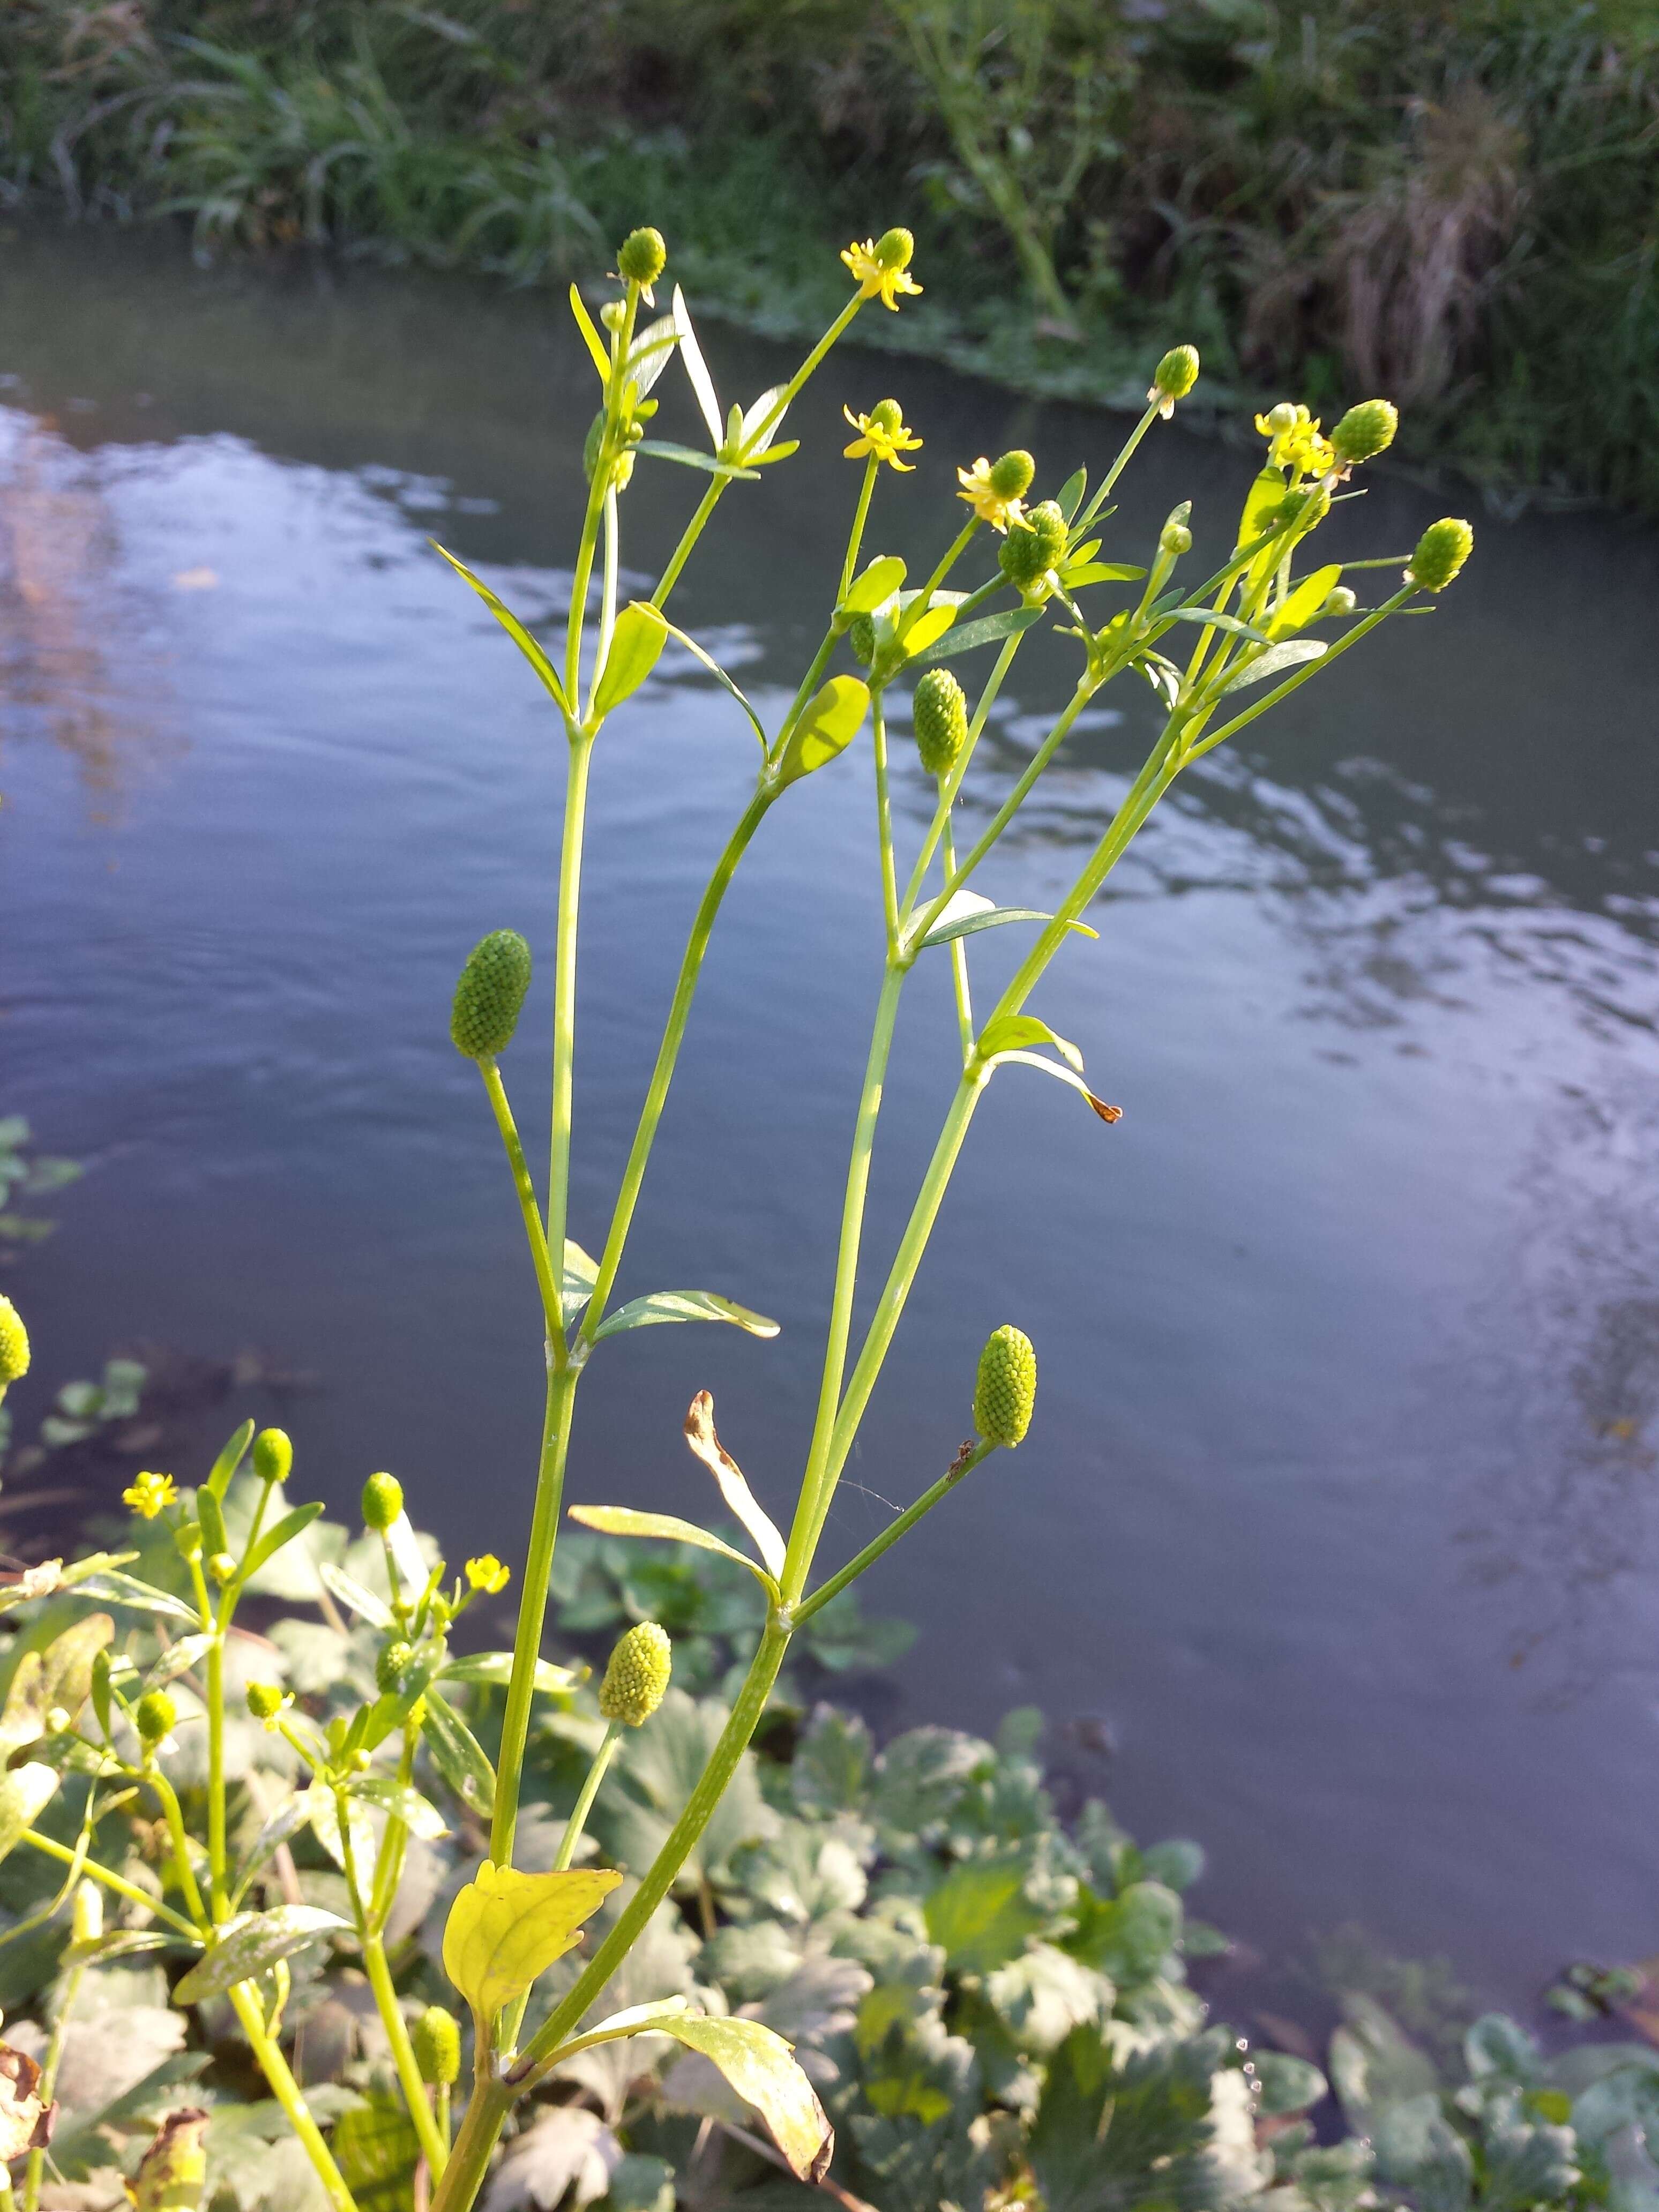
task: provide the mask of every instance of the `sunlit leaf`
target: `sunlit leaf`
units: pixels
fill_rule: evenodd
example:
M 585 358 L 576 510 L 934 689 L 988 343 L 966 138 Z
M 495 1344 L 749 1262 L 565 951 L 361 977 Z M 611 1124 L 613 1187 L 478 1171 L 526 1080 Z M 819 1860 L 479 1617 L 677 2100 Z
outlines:
M 1287 669 L 1323 656 L 1329 649 L 1327 643 L 1316 640 L 1290 640 L 1271 647 L 1256 659 L 1235 671 L 1221 687 L 1222 696 L 1279 674 Z
M 242 1579 L 250 1582 L 275 1554 L 303 1534 L 325 1510 L 322 1502 L 313 1502 L 296 1508 L 286 1514 L 258 1542 L 246 1558 L 242 1569 Z
M 78 1583 L 78 1594 L 110 1604 L 187 1621 L 193 1628 L 200 1624 L 197 1610 L 174 1596 L 118 1570 L 104 1569 Z
M 434 538 L 428 541 L 480 598 L 517 645 L 562 710 L 568 707 L 562 685 L 546 652 L 523 623 L 478 577 Z
M 617 618 L 606 659 L 594 696 L 594 712 L 605 715 L 639 689 L 652 672 L 666 641 L 667 630 L 665 619 L 653 605 L 631 602 Z
M 354 1871 L 358 1882 L 366 1889 L 374 1871 L 377 1846 L 375 1832 L 366 1805 L 348 1798 L 346 1808 L 346 1824 L 354 1869 L 348 1869 L 339 1804 L 332 1788 L 324 1783 L 313 1783 L 299 1794 L 307 1805 L 310 1826 L 317 1839 L 342 1873 Z
M 64 1966 L 105 1962 L 189 1943 L 191 1940 L 171 1929 L 114 1929 L 86 1943 L 70 1943 L 61 1956 Z
M 1081 1073 L 1084 1058 L 1077 1047 L 1052 1030 L 1048 1024 L 1032 1015 L 1010 1014 L 996 1018 L 988 1023 L 978 1039 L 981 1054 L 987 1059 L 1015 1049 L 1027 1049 L 1040 1044 L 1051 1044 L 1073 1068 Z
M 569 288 L 568 296 L 573 315 L 582 335 L 602 383 L 608 382 L 611 371 L 611 362 L 609 353 L 591 317 L 576 284 L 573 282 Z
M 136 1551 L 118 1553 L 97 1553 L 66 1567 L 61 1559 L 49 1559 L 36 1566 L 0 1573 L 0 1613 L 27 1601 L 78 1586 L 95 1576 L 119 1567 L 140 1556 Z
M 1300 629 L 1318 615 L 1332 591 L 1340 584 L 1342 574 L 1341 564 L 1332 563 L 1314 571 L 1298 583 L 1280 605 L 1262 616 L 1262 625 L 1268 635 L 1276 641 Z
M 790 2043 L 759 2021 L 744 2018 L 715 2018 L 698 2013 L 662 2016 L 653 2027 L 710 2059 L 738 2096 L 759 2112 L 794 2174 L 803 2181 L 817 2182 L 827 2173 L 834 2149 L 834 2133 L 811 2082 L 794 2058 Z
M 175 1987 L 173 2002 L 180 2005 L 198 2004 L 256 1977 L 314 1941 L 349 1924 L 333 1913 L 314 1906 L 286 1905 L 265 1912 L 242 1914 L 226 1924 L 200 1960 Z
M 310 1820 L 311 1808 L 307 1793 L 301 1792 L 290 1796 L 264 1822 L 239 1869 L 238 1894 L 244 1891 L 251 1879 L 283 1844 L 290 1840 Z
M 697 1321 L 728 1322 L 761 1338 L 772 1338 L 779 1333 L 778 1323 L 720 1295 L 707 1291 L 678 1291 L 653 1293 L 629 1302 L 609 1314 L 595 1331 L 595 1340 L 640 1327 Z
M 253 1437 L 256 1427 L 252 1419 L 244 1422 L 228 1441 L 218 1455 L 204 1486 L 222 1500 Z
M 1208 608 L 1185 606 L 1162 610 L 1164 618 L 1173 621 L 1181 621 L 1241 636 L 1253 641 L 1266 644 L 1268 641 L 1265 632 L 1238 618 Z
M 722 443 L 721 414 L 714 384 L 702 356 L 680 287 L 677 284 L 672 294 L 672 313 L 679 333 L 681 356 L 709 433 L 712 445 L 717 451 Z
M 780 789 L 833 760 L 847 747 L 863 723 L 869 704 L 869 689 L 860 681 L 845 674 L 831 678 L 806 705 L 790 735 L 776 765 L 776 787 Z
M 410 1833 L 423 1841 L 436 1841 L 450 1832 L 440 1811 L 414 1788 L 387 1777 L 367 1776 L 355 1779 L 349 1786 L 351 1798 L 363 1800 L 404 1823 Z
M 561 1297 L 564 1321 L 568 1328 L 580 1316 L 590 1298 L 599 1274 L 599 1264 L 577 1243 L 568 1237 L 565 1242 Z
M 1068 524 L 1073 520 L 1081 503 L 1087 487 L 1087 470 L 1080 467 L 1066 482 L 1056 495 L 1056 501 Z
M 60 1778 L 55 1769 L 40 1763 L 29 1763 L 0 1771 L 0 1859 L 3 1859 L 17 1844 L 26 1830 L 30 1829 L 58 1790 Z
M 663 372 L 679 337 L 678 325 L 672 313 L 657 319 L 636 335 L 628 357 L 627 375 L 635 386 L 636 400 L 645 398 Z
M 514 1656 L 508 1652 L 469 1654 L 450 1661 L 440 1672 L 439 1680 L 504 1687 L 511 1680 Z M 574 1690 L 586 1677 L 586 1668 L 569 1669 L 538 1658 L 533 1679 L 535 1691 L 556 1696 Z
M 211 1650 L 216 1639 L 214 1634 L 199 1633 L 180 1638 L 168 1648 L 145 1676 L 145 1688 L 162 1686 L 193 1668 Z
M 848 616 L 872 612 L 901 587 L 907 572 L 906 562 L 899 556 L 889 556 L 873 560 L 854 581 L 837 611 Z
M 324 1585 L 338 1601 L 376 1629 L 389 1630 L 397 1624 L 388 1604 L 331 1562 L 320 1563 L 318 1572 Z
M 575 1869 L 528 1875 L 486 1862 L 456 1898 L 445 1928 L 442 1949 L 445 1971 L 471 2008 L 485 2021 L 526 1993 L 538 1976 L 580 1941 L 582 1926 L 623 1879 L 612 1870 Z
M 769 745 L 766 732 L 750 702 L 732 678 L 694 639 L 669 623 L 666 626 L 668 633 L 711 672 L 738 702 L 750 720 L 764 753 Z
M 779 405 L 788 386 L 781 383 L 765 390 L 741 418 L 738 444 L 738 453 L 745 460 L 754 460 L 770 452 L 788 409 Z M 766 420 L 775 408 L 778 410 L 775 420 Z M 763 434 L 760 434 L 762 423 L 766 425 Z
M 647 439 L 637 441 L 628 449 L 635 454 L 657 457 L 693 467 L 720 477 L 758 481 L 757 471 L 672 441 Z
M 1048 1075 L 1061 1080 L 1078 1091 L 1102 1121 L 1110 1125 L 1122 1119 L 1122 1109 L 1103 1100 L 1092 1092 L 1082 1077 L 1073 1070 L 1038 1054 L 1017 1049 L 999 1055 L 999 1064 L 1019 1064 L 1031 1066 Z
M 935 605 L 919 616 L 903 632 L 902 642 L 907 659 L 921 656 L 951 629 L 956 619 L 955 605 Z
M 713 1395 L 704 1389 L 693 1399 L 684 1429 L 691 1450 L 714 1474 L 729 1509 L 748 1532 L 769 1573 L 776 1580 L 782 1577 L 786 1548 L 782 1534 L 753 1495 L 741 1470 L 720 1444 L 714 1427 Z
M 1042 617 L 1042 608 L 1024 606 L 981 618 L 950 629 L 939 642 L 914 657 L 932 663 L 1021 634 Z
M 1143 568 L 1125 564 L 1085 561 L 1077 567 L 1066 566 L 1063 572 L 1063 580 L 1068 588 L 1075 590 L 1101 581 L 1135 581 L 1143 579 L 1146 572 Z
M 621 1507 L 574 1506 L 568 1509 L 569 1518 L 605 1534 L 656 1538 L 687 1543 L 722 1555 L 744 1566 L 775 1596 L 776 1593 L 773 1579 L 753 1560 L 714 1534 L 678 1517 Z
M 428 1690 L 422 1703 L 422 1729 L 434 1763 L 446 1781 L 463 1802 L 481 1817 L 489 1818 L 494 1811 L 495 1773 L 487 1755 L 460 1717 L 436 1690 Z
M 1014 907 L 1002 908 L 979 894 L 963 889 L 953 893 L 940 911 L 938 919 L 919 942 L 924 947 L 944 944 L 984 930 L 1018 921 L 1050 921 L 1054 917 L 1045 911 Z M 1092 939 L 1099 933 L 1075 920 L 1067 926 Z

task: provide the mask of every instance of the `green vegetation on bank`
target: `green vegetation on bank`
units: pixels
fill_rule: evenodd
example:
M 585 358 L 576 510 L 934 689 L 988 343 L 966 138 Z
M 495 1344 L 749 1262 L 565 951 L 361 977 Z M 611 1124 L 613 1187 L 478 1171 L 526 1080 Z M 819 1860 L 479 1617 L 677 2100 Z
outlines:
M 1152 364 L 1171 341 L 1198 341 L 1210 404 L 1292 386 L 1328 414 L 1378 388 L 1409 404 L 1402 453 L 1454 465 L 1494 489 L 1526 483 L 1659 508 L 1659 26 L 1636 0 L 625 0 L 589 9 L 526 7 L 520 0 L 15 0 L 0 13 L 0 194 L 58 198 L 79 215 L 187 218 L 201 249 L 333 242 L 391 258 L 495 270 L 517 282 L 603 274 L 615 240 L 649 209 L 672 208 L 677 271 L 708 307 L 777 333 L 819 330 L 836 306 L 835 248 L 910 215 L 927 290 L 902 319 L 865 318 L 860 338 L 924 351 L 1034 391 L 1138 405 Z

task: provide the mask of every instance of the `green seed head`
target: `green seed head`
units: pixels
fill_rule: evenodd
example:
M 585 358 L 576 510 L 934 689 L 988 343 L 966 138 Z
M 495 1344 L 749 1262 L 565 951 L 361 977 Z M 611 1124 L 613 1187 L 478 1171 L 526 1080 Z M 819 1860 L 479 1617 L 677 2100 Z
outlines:
M 441 2086 L 452 2086 L 458 2079 L 460 2068 L 460 2029 L 457 2019 L 441 2006 L 429 2006 L 415 2025 L 410 2037 L 421 2080 Z
M 661 234 L 653 228 L 645 227 L 635 229 L 624 241 L 618 252 L 617 266 L 620 274 L 625 278 L 642 285 L 653 285 L 662 274 L 666 262 L 666 246 Z
M 511 1041 L 531 981 L 532 961 L 530 948 L 523 937 L 513 930 L 497 930 L 481 939 L 468 957 L 455 989 L 450 1034 L 458 1051 L 477 1060 L 499 1054 Z
M 625 1634 L 614 1649 L 598 1696 L 600 1713 L 607 1720 L 638 1728 L 659 1708 L 669 1683 L 672 1668 L 672 1645 L 667 1634 L 657 1623 L 641 1622 Z
M 1022 449 L 1012 449 L 999 458 L 988 472 L 989 485 L 999 499 L 1008 501 L 1023 497 L 1034 479 L 1036 464 L 1030 453 Z
M 869 416 L 870 422 L 890 434 L 896 433 L 903 426 L 903 417 L 901 404 L 895 398 L 886 398 L 878 402 Z
M 30 1364 L 30 1346 L 27 1329 L 15 1306 L 9 1298 L 0 1295 L 0 1394 L 9 1384 L 20 1379 L 27 1372 Z
M 1056 565 L 1065 552 L 1067 532 L 1065 516 L 1056 502 L 1049 499 L 1029 508 L 1024 518 L 1027 527 L 1011 529 L 999 548 L 999 564 L 1006 579 L 1023 592 Z
M 974 1420 L 980 1437 L 1001 1447 L 1016 1447 L 1026 1435 L 1033 1410 L 1036 1382 L 1036 1359 L 1030 1340 L 1018 1328 L 1006 1325 L 993 1334 L 982 1351 L 978 1367 L 974 1404 Z
M 1279 402 L 1269 411 L 1265 419 L 1268 430 L 1276 435 L 1281 435 L 1296 427 L 1297 417 L 1296 406 L 1291 402 Z
M 848 635 L 851 649 L 862 665 L 868 668 L 873 661 L 875 652 L 875 639 L 873 620 L 867 615 L 861 614 L 854 617 L 848 627 Z
M 1431 525 L 1422 535 L 1407 572 L 1408 580 L 1423 589 L 1438 592 L 1457 576 L 1473 548 L 1474 532 L 1467 520 L 1446 517 Z
M 884 233 L 875 246 L 875 259 L 884 270 L 902 270 L 908 267 L 914 253 L 914 238 L 908 229 L 896 226 Z
M 219 1552 L 210 1555 L 206 1561 L 207 1571 L 210 1577 L 222 1587 L 232 1580 L 237 1572 L 237 1562 L 229 1552 Z
M 284 1692 L 277 1685 L 256 1681 L 247 1684 L 245 1694 L 248 1711 L 252 1717 L 261 1723 L 270 1723 L 282 1710 L 285 1701 Z
M 398 1520 L 404 1509 L 404 1495 L 400 1482 L 388 1472 L 380 1472 L 370 1476 L 365 1483 L 362 1495 L 362 1512 L 365 1526 L 372 1531 L 385 1532 Z
M 146 1693 L 137 1704 L 133 1717 L 142 1741 L 146 1747 L 155 1747 L 171 1733 L 176 1723 L 177 1712 L 173 1700 L 163 1691 L 156 1690 Z
M 1161 553 L 1172 557 L 1179 557 L 1190 550 L 1192 541 L 1191 531 L 1182 522 L 1171 519 L 1164 526 L 1160 535 L 1159 545 Z
M 252 1455 L 254 1472 L 261 1481 L 266 1483 L 285 1483 L 291 1470 L 294 1449 L 287 1434 L 279 1429 L 270 1428 L 260 1431 L 254 1439 Z
M 72 1907 L 71 1939 L 76 1945 L 98 1942 L 104 1931 L 104 1921 L 102 1895 L 95 1882 L 84 1879 L 76 1887 Z
M 377 1658 L 375 1673 L 377 1687 L 383 1694 L 392 1695 L 398 1692 L 414 1656 L 412 1648 L 406 1641 L 395 1640 L 382 1649 Z
M 966 740 L 968 724 L 967 702 L 959 681 L 947 668 L 935 667 L 926 672 L 918 683 L 912 702 L 915 733 L 923 768 L 937 777 L 950 773 Z
M 1331 442 L 1339 464 L 1346 466 L 1365 462 L 1384 451 L 1393 442 L 1398 426 L 1398 410 L 1393 404 L 1384 399 L 1372 399 L 1355 405 L 1342 416 L 1331 433 Z
M 1154 374 L 1153 388 L 1168 399 L 1177 401 L 1185 398 L 1194 386 L 1200 372 L 1200 357 L 1196 349 L 1189 343 L 1170 349 L 1161 359 Z

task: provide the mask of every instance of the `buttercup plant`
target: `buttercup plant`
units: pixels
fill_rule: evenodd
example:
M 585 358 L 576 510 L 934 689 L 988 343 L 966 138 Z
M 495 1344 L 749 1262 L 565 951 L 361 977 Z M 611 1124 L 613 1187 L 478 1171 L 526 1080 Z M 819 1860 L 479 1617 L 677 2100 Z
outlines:
M 562 726 L 568 756 L 550 981 L 554 1018 L 547 1182 L 538 1192 L 500 1069 L 533 979 L 532 947 L 509 927 L 485 936 L 463 964 L 452 1010 L 452 1041 L 478 1067 L 519 1200 L 545 1334 L 546 1401 L 513 1652 L 453 1656 L 449 1633 L 468 1607 L 507 1586 L 509 1567 L 482 1556 L 453 1574 L 415 1534 L 395 1476 L 373 1474 L 362 1490 L 363 1549 L 379 1587 L 327 1560 L 318 1568 L 329 1610 L 353 1613 L 377 1638 L 371 1692 L 321 1727 L 278 1682 L 243 1682 L 246 1715 L 307 1777 L 297 1804 L 233 1852 L 242 1784 L 227 1767 L 228 1654 L 240 1595 L 322 1511 L 284 1501 L 293 1452 L 281 1432 L 239 1431 L 195 1493 L 146 1473 L 125 1493 L 138 1527 L 167 1531 L 190 1580 L 187 1602 L 124 1571 L 133 1553 L 79 1563 L 53 1584 L 180 1623 L 185 1631 L 144 1669 L 112 1650 L 110 1615 L 95 1613 L 52 1648 L 36 1750 L 6 1778 L 19 1837 L 87 1880 L 152 1913 L 158 1942 L 193 1954 L 176 2001 L 226 2000 L 336 2212 L 356 2212 L 351 2188 L 282 2047 L 295 1954 L 337 1935 L 360 1952 L 437 2212 L 469 2212 L 512 2111 L 577 2053 L 639 2035 L 668 2036 L 714 2063 L 803 2180 L 827 2172 L 834 2139 L 813 2087 L 781 2037 L 753 2018 L 709 2016 L 678 1995 L 589 2017 L 698 1846 L 765 1712 L 793 1637 L 977 1467 L 1026 1438 L 1036 1394 L 1036 1351 L 1012 1324 L 989 1338 L 971 1381 L 973 1434 L 921 1495 L 853 1560 L 813 1584 L 827 1515 L 905 1309 L 979 1100 L 1003 1069 L 1037 1072 L 1070 1086 L 1104 1123 L 1120 1117 L 1089 1085 L 1082 1052 L 1027 1006 L 1136 834 L 1182 770 L 1249 726 L 1421 594 L 1443 590 L 1468 556 L 1468 525 L 1437 522 L 1410 556 L 1310 565 L 1305 549 L 1354 470 L 1388 447 L 1396 418 L 1387 401 L 1364 402 L 1326 435 L 1305 409 L 1285 402 L 1257 422 L 1269 446 L 1221 565 L 1195 581 L 1179 574 L 1194 544 L 1186 503 L 1173 511 L 1139 562 L 1102 558 L 1114 489 L 1141 441 L 1194 386 L 1197 353 L 1181 346 L 1158 363 L 1142 416 L 1092 491 L 1084 468 L 1037 497 L 1038 463 L 1022 450 L 961 464 L 942 551 L 917 587 L 896 555 L 865 556 L 880 471 L 904 478 L 921 440 L 894 399 L 845 410 L 859 476 L 835 605 L 786 714 L 769 729 L 731 678 L 665 610 L 721 499 L 796 450 L 778 434 L 795 398 L 866 303 L 896 311 L 915 291 L 910 234 L 897 228 L 846 251 L 854 293 L 790 380 L 723 413 L 678 287 L 667 313 L 641 325 L 668 262 L 658 232 L 635 230 L 617 254 L 618 295 L 594 318 L 574 286 L 569 304 L 600 386 L 564 638 L 550 651 L 453 555 L 443 553 L 535 669 Z M 748 1540 L 744 1550 L 693 1522 L 604 1503 L 574 1505 L 568 1517 L 607 1537 L 680 1540 L 739 1563 L 753 1578 L 758 1645 L 706 1766 L 586 1962 L 526 2034 L 532 1990 L 624 1879 L 617 1869 L 575 1863 L 605 1779 L 661 1705 L 673 1665 L 668 1636 L 650 1620 L 623 1634 L 604 1674 L 588 1765 L 547 1872 L 519 1866 L 520 1814 L 535 1704 L 567 1705 L 578 1678 L 540 1656 L 577 1393 L 595 1354 L 641 1326 L 716 1321 L 769 1339 L 776 1325 L 720 1291 L 678 1289 L 612 1302 L 708 944 L 732 877 L 770 810 L 868 732 L 876 796 L 871 842 L 884 963 L 850 1151 L 814 1419 L 786 1531 L 719 1440 L 708 1393 L 692 1401 L 684 1434 Z M 589 764 L 607 720 L 647 681 L 671 639 L 724 685 L 759 747 L 754 786 L 697 905 L 630 1149 L 597 1258 L 569 1233 L 576 965 Z M 1095 696 L 1126 672 L 1152 686 L 1162 722 L 1129 791 L 1052 913 L 993 903 L 975 881 Z M 854 1337 L 871 1166 L 903 987 L 917 963 L 941 954 L 951 968 L 957 1057 L 937 1139 L 862 1337 Z M 386 1950 L 410 1841 L 445 1832 L 437 1786 L 489 1832 L 488 1856 L 448 1911 L 442 1960 L 471 2024 L 471 2088 L 452 2141 L 449 2094 L 464 2072 L 459 2025 L 442 2007 L 407 2020 Z M 1077 676 L 1065 708 L 963 853 L 954 819 L 984 728 L 1029 632 L 1046 619 L 1073 646 Z M 622 501 L 641 463 L 687 465 L 709 480 L 651 597 L 620 605 Z M 94 1856 L 101 1792 L 137 1793 L 158 1815 L 175 1903 L 156 1902 Z M 298 1819 L 307 1821 L 341 1875 L 344 1911 L 250 1902 Z M 911 688 L 915 743 L 937 798 L 915 851 L 901 855 L 891 808 L 888 695 Z M 649 437 L 656 386 L 677 354 L 708 434 L 706 451 Z M 1024 958 L 988 1009 L 975 1005 L 970 940 L 1004 926 L 1036 930 Z M 41 1834 L 33 1822 L 69 1771 L 94 1778 L 76 1845 Z M 493 1759 L 450 1699 L 457 1682 L 505 1688 L 499 1745 Z M 205 1771 L 205 1836 L 188 1835 L 173 1771 L 194 1742 Z M 27 1363 L 21 1321 L 0 1300 L 0 1386 Z M 1380 604 L 1362 609 L 1344 574 L 1393 568 L 1405 573 Z

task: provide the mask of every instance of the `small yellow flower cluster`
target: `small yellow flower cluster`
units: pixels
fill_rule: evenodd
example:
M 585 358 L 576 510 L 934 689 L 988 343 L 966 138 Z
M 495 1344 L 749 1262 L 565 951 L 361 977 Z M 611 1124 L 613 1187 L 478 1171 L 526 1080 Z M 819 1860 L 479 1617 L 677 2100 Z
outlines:
M 135 1514 L 147 1520 L 153 1520 L 167 1507 L 176 1500 L 178 1493 L 174 1480 L 170 1474 L 145 1471 L 138 1474 L 132 1483 L 123 1493 L 123 1501 Z
M 1023 501 L 1035 473 L 1035 465 L 1029 453 L 1017 448 L 1001 456 L 994 465 L 981 455 L 971 470 L 958 468 L 959 498 L 969 503 L 976 518 L 1005 535 L 1010 525 L 1028 529 Z
M 914 251 L 914 239 L 908 230 L 896 227 L 885 233 L 879 240 L 853 241 L 840 257 L 859 285 L 860 299 L 866 300 L 879 296 L 885 307 L 896 312 L 900 295 L 918 295 L 922 289 L 906 272 Z
M 1258 432 L 1271 441 L 1269 465 L 1289 467 L 1306 475 L 1323 476 L 1335 465 L 1335 453 L 1329 441 L 1322 434 L 1319 419 L 1312 417 L 1307 406 L 1283 401 L 1265 415 L 1258 414 L 1255 419 Z
M 471 1589 L 489 1595 L 499 1594 L 510 1580 L 510 1569 L 491 1553 L 467 1559 L 465 1571 Z
M 920 448 L 924 442 L 904 425 L 898 402 L 890 399 L 881 401 L 871 413 L 854 415 L 844 405 L 844 417 L 859 434 L 844 450 L 844 457 L 853 459 L 873 458 L 878 463 L 884 462 L 900 472 L 914 472 L 914 465 L 899 458 L 902 453 Z

